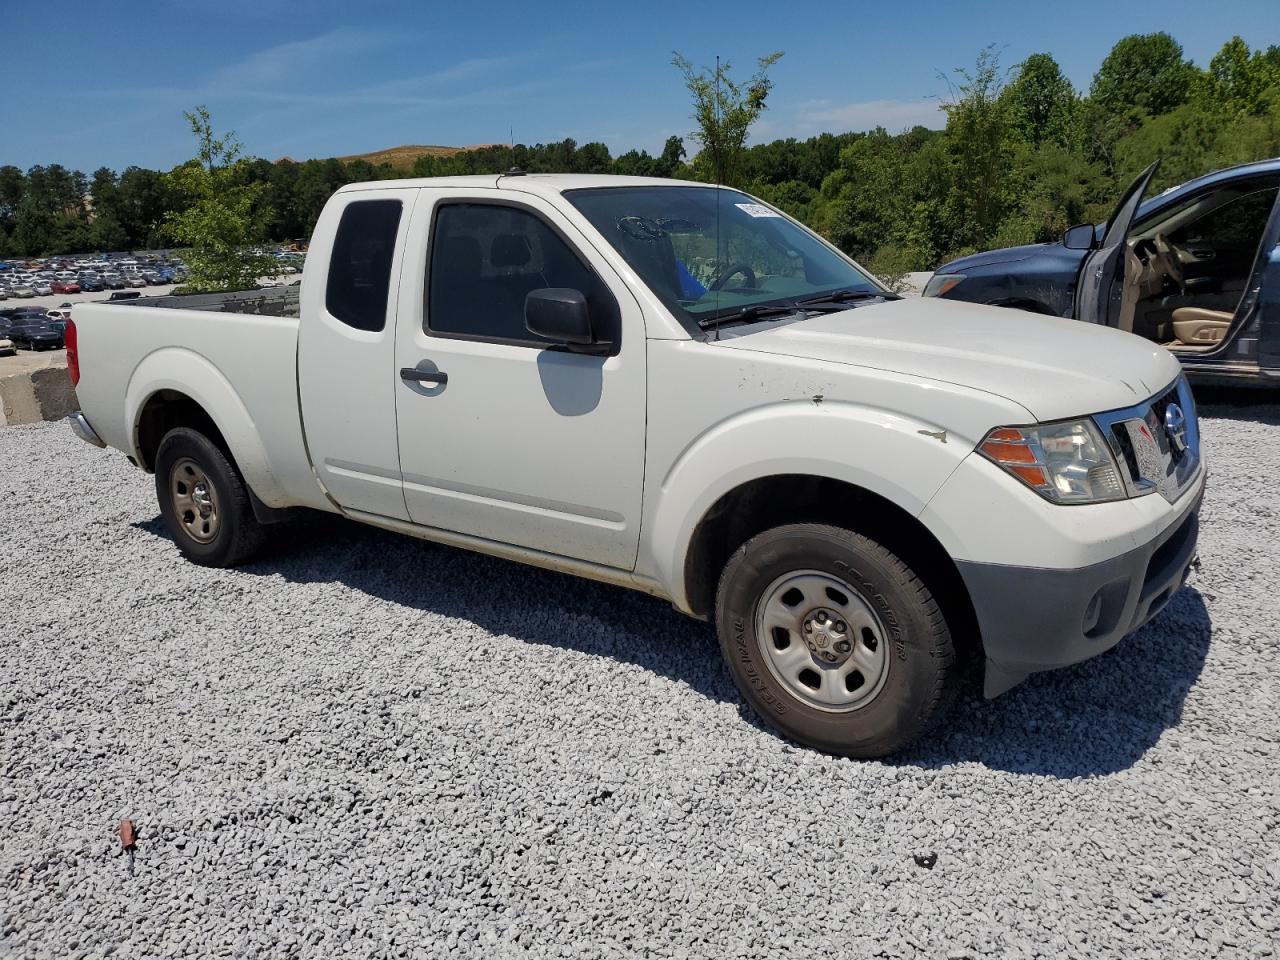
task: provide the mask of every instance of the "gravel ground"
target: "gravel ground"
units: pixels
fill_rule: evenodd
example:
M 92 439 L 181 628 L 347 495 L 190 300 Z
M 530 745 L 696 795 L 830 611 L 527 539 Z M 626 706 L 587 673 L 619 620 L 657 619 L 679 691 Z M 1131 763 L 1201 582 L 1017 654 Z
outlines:
M 117 455 L 88 448 L 58 424 L 0 430 L 0 943 L 0 956 L 623 957 L 1252 957 L 1280 952 L 1280 704 L 1277 697 L 1280 405 L 1206 409 L 1205 439 L 1214 474 L 1203 516 L 1202 569 L 1155 623 L 1095 662 L 1036 679 L 993 703 L 965 695 L 944 732 L 888 764 L 838 760 L 789 745 L 745 715 L 706 628 L 653 599 L 318 517 L 295 526 L 274 555 L 239 571 L 212 571 L 181 562 L 161 527 L 149 481 Z M 122 816 L 139 823 L 134 875 L 113 833 Z

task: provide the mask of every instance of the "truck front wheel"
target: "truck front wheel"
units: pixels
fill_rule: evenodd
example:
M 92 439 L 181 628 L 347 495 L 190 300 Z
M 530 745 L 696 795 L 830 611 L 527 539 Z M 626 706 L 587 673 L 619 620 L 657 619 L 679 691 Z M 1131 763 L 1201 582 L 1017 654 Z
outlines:
M 918 736 L 944 711 L 954 693 L 956 654 L 944 614 L 918 574 L 884 545 L 852 531 L 820 524 L 793 524 L 764 531 L 741 546 L 726 564 L 716 596 L 716 622 L 721 648 L 740 693 L 756 713 L 796 741 L 832 753 L 865 759 L 894 753 Z
M 190 561 L 209 567 L 232 567 L 247 560 L 261 548 L 266 533 L 254 516 L 248 490 L 238 472 L 223 452 L 203 434 L 188 428 L 175 428 L 164 435 L 157 452 L 155 466 L 155 483 L 161 514 L 176 545 Z

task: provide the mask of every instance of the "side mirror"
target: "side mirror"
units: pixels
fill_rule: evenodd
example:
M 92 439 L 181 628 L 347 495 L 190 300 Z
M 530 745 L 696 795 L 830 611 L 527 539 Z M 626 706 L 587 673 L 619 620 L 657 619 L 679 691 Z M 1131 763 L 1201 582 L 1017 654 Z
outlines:
M 568 345 L 572 348 L 590 346 L 597 344 L 592 327 L 588 305 L 582 292 L 571 288 L 540 288 L 529 292 L 524 303 L 525 325 L 529 332 L 551 341 Z
M 1094 224 L 1080 224 L 1069 228 L 1063 235 L 1062 243 L 1065 248 L 1075 250 L 1092 250 L 1096 244 Z

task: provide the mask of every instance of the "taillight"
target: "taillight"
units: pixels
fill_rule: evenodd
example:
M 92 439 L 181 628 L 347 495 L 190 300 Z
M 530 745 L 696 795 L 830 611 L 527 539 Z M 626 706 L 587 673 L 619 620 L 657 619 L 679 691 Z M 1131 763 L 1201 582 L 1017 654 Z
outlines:
M 68 317 L 64 334 L 64 340 L 68 370 L 73 387 L 77 386 L 80 378 L 77 344 L 77 334 L 74 322 Z

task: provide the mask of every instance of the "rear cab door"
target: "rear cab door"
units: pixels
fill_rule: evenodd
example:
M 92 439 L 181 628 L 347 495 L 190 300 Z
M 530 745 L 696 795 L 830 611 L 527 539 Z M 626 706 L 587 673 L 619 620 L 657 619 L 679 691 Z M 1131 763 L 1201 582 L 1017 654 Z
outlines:
M 418 190 L 377 188 L 336 193 L 326 206 L 313 234 L 312 255 L 328 253 L 327 261 L 312 260 L 304 274 L 302 291 L 303 315 L 299 331 L 297 377 L 304 434 L 316 476 L 330 496 L 344 509 L 404 520 L 409 519 L 401 484 L 395 416 L 395 316 L 403 251 Z
M 1101 243 L 1083 262 L 1077 283 L 1074 317 L 1087 322 L 1107 324 L 1111 313 L 1119 311 L 1121 290 L 1117 282 L 1124 264 L 1125 241 L 1150 181 L 1159 165 L 1157 161 L 1145 169 L 1131 184 L 1125 192 L 1106 225 Z

